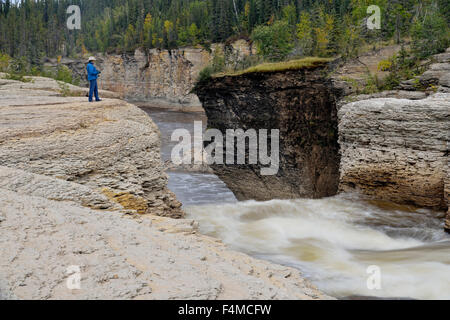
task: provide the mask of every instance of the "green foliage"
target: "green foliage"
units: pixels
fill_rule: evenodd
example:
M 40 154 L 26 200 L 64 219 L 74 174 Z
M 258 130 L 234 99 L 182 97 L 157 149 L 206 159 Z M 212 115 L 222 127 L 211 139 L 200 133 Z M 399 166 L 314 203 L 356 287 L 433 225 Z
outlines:
M 402 47 L 402 50 L 396 55 L 390 59 L 389 63 L 385 63 L 386 66 L 390 64 L 390 66 L 387 70 L 391 72 L 389 74 L 384 80 L 383 90 L 391 90 L 396 88 L 402 81 L 406 80 L 411 79 L 423 73 L 424 69 L 420 63 L 420 59 L 410 51 L 409 51 Z
M 7 72 L 9 68 L 10 61 L 11 59 L 9 55 L 0 53 L 0 72 Z
M 423 17 L 419 17 L 413 25 L 412 28 L 412 40 L 413 38 L 412 47 L 414 52 L 418 57 L 422 59 L 434 54 L 444 51 L 450 45 L 450 29 L 449 29 L 445 19 L 438 10 L 432 9 Z
M 381 71 L 389 71 L 392 67 L 392 61 L 390 60 L 381 60 L 378 65 L 378 70 Z
M 220 48 L 216 48 L 213 57 L 211 64 L 202 69 L 199 74 L 198 81 L 199 82 L 205 81 L 211 78 L 213 74 L 219 73 L 224 71 L 226 66 L 224 53 Z
M 68 85 L 67 84 L 67 83 L 60 81 L 58 81 L 58 85 L 60 89 L 60 93 L 63 97 L 67 97 L 71 95 L 71 93 Z
M 284 7 L 283 6 L 282 13 L 283 18 L 294 30 L 297 22 L 297 16 L 296 7 L 293 5 L 288 5 Z
M 76 0 L 25 0 L 21 1 L 10 1 L 7 9 L 0 4 L 0 51 L 14 58 L 24 57 L 29 65 L 27 72 L 40 73 L 32 67 L 41 64 L 41 57 L 70 56 L 85 55 L 89 52 L 121 53 L 134 51 L 137 47 L 167 49 L 185 46 L 201 46 L 206 48 L 212 43 L 221 42 L 251 35 L 257 44 L 261 57 L 272 62 L 295 56 L 341 56 L 345 58 L 357 58 L 361 47 L 381 42 L 394 40 L 398 42 L 405 38 L 412 38 L 413 52 L 423 58 L 449 45 L 450 6 L 446 0 L 341 0 L 281 0 Z M 65 8 L 72 4 L 80 5 L 82 12 L 82 30 L 67 31 Z M 368 30 L 366 24 L 368 5 L 378 5 L 381 9 L 381 30 Z M 246 60 L 246 66 L 255 62 Z
M 199 82 L 203 82 L 209 80 L 212 76 L 214 72 L 213 71 L 213 67 L 211 66 L 207 66 L 201 70 L 199 74 L 199 76 L 197 81 Z
M 252 32 L 252 39 L 256 44 L 260 55 L 269 61 L 280 61 L 286 58 L 293 48 L 294 46 L 292 42 L 292 35 L 290 27 L 287 21 L 283 20 L 279 20 L 268 26 L 259 26 Z
M 298 45 L 301 51 L 301 54 L 307 56 L 312 55 L 314 41 L 313 38 L 313 31 L 311 19 L 310 15 L 306 12 L 302 12 L 300 19 L 300 21 L 297 25 L 297 31 Z
M 71 84 L 73 82 L 72 71 L 67 67 L 63 65 L 59 65 L 56 72 L 55 80 L 60 81 Z
M 22 74 L 11 73 L 7 73 L 5 77 L 5 79 L 18 81 L 25 82 L 32 82 L 32 79 L 28 78 L 27 78 Z
M 19 57 L 21 58 L 13 59 L 5 58 L 5 61 L 8 60 L 8 65 L 5 71 L 7 72 L 5 78 L 11 80 L 19 81 L 24 82 L 30 82 L 31 80 L 30 78 L 26 78 L 25 76 L 28 72 L 30 68 L 28 63 L 25 57 Z
M 10 60 L 8 71 L 9 73 L 19 75 L 26 75 L 30 68 L 28 61 L 25 57 L 20 57 L 15 59 Z
M 368 73 L 366 77 L 365 85 L 362 91 L 363 94 L 372 94 L 383 90 L 383 85 L 377 75 L 373 75 L 370 73 Z

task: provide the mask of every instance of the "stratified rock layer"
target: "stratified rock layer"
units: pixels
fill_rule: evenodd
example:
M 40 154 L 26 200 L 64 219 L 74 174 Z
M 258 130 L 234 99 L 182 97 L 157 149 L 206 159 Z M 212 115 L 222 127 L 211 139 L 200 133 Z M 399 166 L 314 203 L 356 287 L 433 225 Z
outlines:
M 120 100 L 106 99 L 97 103 L 88 103 L 87 98 L 71 97 L 63 97 L 51 89 L 52 85 L 58 87 L 55 81 L 47 78 L 45 86 L 40 85 L 42 78 L 33 78 L 34 82 L 26 83 L 0 79 L 0 114 L 2 120 L 0 124 L 0 165 L 74 182 L 99 190 L 128 209 L 135 209 L 142 213 L 150 213 L 165 216 L 178 217 L 182 216 L 181 205 L 167 188 L 167 178 L 160 160 L 159 130 L 146 113 L 132 105 Z
M 339 130 L 342 159 L 340 170 L 341 174 L 340 187 L 341 191 L 357 191 L 375 198 L 394 202 L 438 209 L 446 209 L 448 205 L 448 169 L 450 114 L 450 94 L 437 94 L 426 99 L 415 101 L 403 99 L 376 99 L 360 101 L 343 106 L 339 112 Z
M 210 63 L 216 53 L 225 57 L 225 64 L 231 68 L 240 63 L 245 57 L 255 53 L 254 46 L 245 40 L 241 39 L 227 45 L 219 44 L 211 44 L 211 51 L 200 47 L 188 47 L 170 50 L 162 50 L 156 49 L 146 50 L 139 48 L 132 54 L 98 54 L 96 65 L 102 71 L 99 81 L 99 87 L 116 92 L 128 100 L 141 101 L 161 106 L 175 106 L 190 110 L 201 111 L 201 104 L 196 95 L 191 92 L 197 80 L 200 71 Z M 44 66 L 51 68 L 57 68 L 61 63 L 71 69 L 75 77 L 81 80 L 81 84 L 85 85 L 87 56 L 84 60 L 63 58 L 59 61 L 55 59 L 46 59 Z
M 325 66 L 292 71 L 268 73 L 251 73 L 238 76 L 229 76 L 212 79 L 197 86 L 196 91 L 202 103 L 208 118 L 208 128 L 218 129 L 225 135 L 226 129 L 255 129 L 280 130 L 280 168 L 277 175 L 269 176 L 261 176 L 262 165 L 212 165 L 213 170 L 221 178 L 240 200 L 252 199 L 257 200 L 286 199 L 303 197 L 317 198 L 335 195 L 338 189 L 339 171 L 339 154 L 337 126 L 336 98 L 338 94 L 331 82 L 324 77 Z

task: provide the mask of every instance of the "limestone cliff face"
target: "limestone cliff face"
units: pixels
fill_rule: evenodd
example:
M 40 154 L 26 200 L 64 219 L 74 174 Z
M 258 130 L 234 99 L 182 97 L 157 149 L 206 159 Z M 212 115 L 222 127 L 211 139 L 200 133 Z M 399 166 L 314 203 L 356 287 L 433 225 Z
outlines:
M 399 87 L 400 91 L 384 92 L 373 95 L 355 97 L 360 101 L 343 106 L 339 113 L 340 123 L 339 128 L 342 157 L 340 190 L 345 191 L 357 191 L 375 198 L 399 203 L 445 210 L 450 204 L 449 150 L 450 104 L 450 48 L 446 52 L 433 56 L 428 63 L 428 70 L 422 75 L 401 83 Z M 441 94 L 433 94 L 437 90 L 418 91 L 418 83 L 424 88 L 436 88 Z M 445 229 L 450 232 L 450 209 L 447 216 Z
M 115 92 L 128 100 L 146 102 L 152 104 L 175 106 L 186 108 L 201 109 L 201 104 L 196 95 L 191 92 L 197 80 L 200 71 L 211 62 L 215 54 L 224 55 L 226 64 L 232 67 L 246 57 L 256 53 L 253 46 L 245 40 L 241 39 L 227 45 L 221 44 L 213 44 L 209 50 L 198 48 L 189 47 L 171 50 L 152 49 L 147 51 L 139 48 L 132 54 L 113 55 L 109 54 L 97 54 L 97 66 L 102 73 L 99 79 L 100 88 Z M 75 77 L 81 80 L 81 85 L 88 86 L 85 79 L 86 57 L 82 59 L 72 59 L 64 58 L 59 62 L 71 69 Z M 58 64 L 56 59 L 46 59 L 44 66 L 55 69 Z
M 178 104 L 189 107 L 200 105 L 196 96 L 190 93 L 200 70 L 209 63 L 210 55 L 207 51 L 202 49 L 188 48 L 168 51 L 153 49 L 146 53 L 142 50 L 138 49 L 132 56 L 126 55 L 99 55 L 99 67 L 102 71 L 100 82 L 100 86 L 109 90 L 121 93 L 125 98 L 133 100 L 149 101 L 153 100 L 160 103 L 169 103 Z
M 416 101 L 403 99 L 374 99 L 360 101 L 343 106 L 339 112 L 339 128 L 341 152 L 342 156 L 341 167 L 340 191 L 357 191 L 375 198 L 394 202 L 438 209 L 447 209 L 449 198 L 448 160 L 450 140 L 449 132 L 450 124 L 450 94 L 437 94 L 426 99 Z
M 326 66 L 302 70 L 268 73 L 251 73 L 238 76 L 215 78 L 210 81 L 198 85 L 196 91 L 208 117 L 208 127 L 218 129 L 224 133 L 229 129 L 256 129 L 280 129 L 280 170 L 276 176 L 262 176 L 260 172 L 262 165 L 212 165 L 214 172 L 221 178 L 240 200 L 253 199 L 257 200 L 286 199 L 304 197 L 317 198 L 335 195 L 338 189 L 339 173 L 339 148 L 338 144 L 336 98 L 341 93 L 334 89 L 331 81 L 324 78 Z

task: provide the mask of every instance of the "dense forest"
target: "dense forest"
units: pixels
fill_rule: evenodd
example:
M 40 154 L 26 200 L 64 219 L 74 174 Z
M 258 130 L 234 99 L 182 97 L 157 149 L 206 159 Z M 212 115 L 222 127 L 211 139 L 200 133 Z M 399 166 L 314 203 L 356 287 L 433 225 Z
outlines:
M 24 0 L 18 1 L 0 0 L 0 52 L 11 57 L 25 57 L 27 61 L 37 64 L 43 56 L 74 56 L 89 52 L 130 52 L 139 47 L 168 49 L 191 45 L 206 46 L 215 42 L 224 42 L 241 37 L 251 39 L 257 43 L 260 54 L 269 60 L 281 60 L 293 52 L 297 55 L 310 56 L 354 55 L 361 46 L 375 42 L 411 40 L 417 48 L 417 53 L 425 55 L 441 50 L 448 44 L 450 16 L 450 2 L 446 0 Z M 65 10 L 72 4 L 81 6 L 81 30 L 69 30 L 66 26 L 68 15 Z M 374 4 L 381 8 L 381 30 L 367 30 L 366 19 L 371 15 L 367 13 L 367 7 Z

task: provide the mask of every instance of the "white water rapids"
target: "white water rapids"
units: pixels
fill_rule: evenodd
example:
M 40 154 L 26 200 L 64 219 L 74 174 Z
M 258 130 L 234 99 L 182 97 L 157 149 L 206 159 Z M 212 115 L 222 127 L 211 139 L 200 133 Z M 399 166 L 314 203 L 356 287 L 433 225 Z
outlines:
M 221 239 L 232 248 L 260 258 L 297 268 L 320 289 L 330 295 L 340 298 L 352 296 L 361 296 L 393 298 L 438 299 L 450 299 L 450 236 L 444 233 L 442 214 L 431 211 L 365 201 L 354 195 L 344 195 L 318 200 L 277 200 L 266 202 L 237 202 L 233 195 L 215 175 L 182 172 L 171 172 L 168 186 L 183 204 L 188 217 L 200 221 L 200 232 Z M 166 161 L 170 155 L 171 146 L 170 133 L 177 128 L 192 129 L 194 120 L 205 119 L 202 115 L 146 109 L 162 132 L 162 154 Z M 381 273 L 381 290 L 368 290 L 367 281 L 371 275 L 367 273 L 367 267 L 377 265 Z
M 251 201 L 231 204 L 192 206 L 185 208 L 190 217 L 200 222 L 201 232 L 221 239 L 235 249 L 263 259 L 269 260 L 301 269 L 304 275 L 325 292 L 335 297 L 360 296 L 371 296 L 393 298 L 450 299 L 450 245 L 449 236 L 444 233 L 441 221 L 428 211 L 410 212 L 399 210 L 385 210 L 363 201 L 342 196 L 318 200 L 277 200 L 261 203 Z M 368 277 L 367 268 L 373 265 L 379 266 L 381 273 L 381 290 L 369 290 L 367 284 Z

